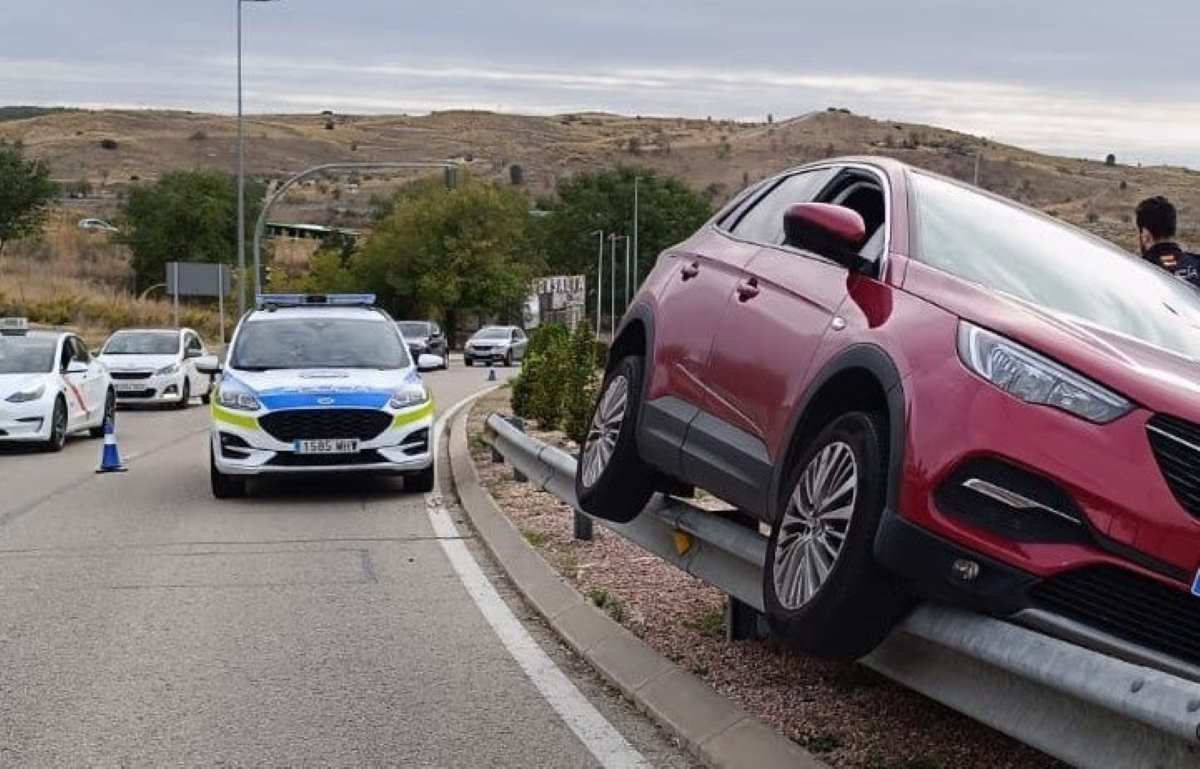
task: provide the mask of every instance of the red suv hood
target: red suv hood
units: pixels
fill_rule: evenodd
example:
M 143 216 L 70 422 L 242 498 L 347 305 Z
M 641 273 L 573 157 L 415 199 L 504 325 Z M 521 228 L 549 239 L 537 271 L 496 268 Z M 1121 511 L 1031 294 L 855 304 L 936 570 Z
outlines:
M 903 289 L 964 319 L 1002 334 L 1060 362 L 1153 411 L 1166 413 L 1200 423 L 1200 362 L 1075 318 L 1055 313 L 954 277 L 915 262 L 909 262 Z

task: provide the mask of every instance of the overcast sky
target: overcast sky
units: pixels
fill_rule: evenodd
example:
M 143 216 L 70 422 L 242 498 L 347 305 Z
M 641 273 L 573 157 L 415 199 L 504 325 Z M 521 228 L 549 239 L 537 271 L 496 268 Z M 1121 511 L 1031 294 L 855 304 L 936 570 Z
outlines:
M 246 111 L 322 111 L 409 113 L 466 107 L 528 113 L 602 110 L 625 113 L 762 119 L 769 111 L 778 118 L 838 104 L 875 117 L 931 123 L 1045 151 L 1095 158 L 1114 151 L 1123 162 L 1200 164 L 1200 1 L 1018 0 L 861 0 L 817 3 L 810 0 L 559 0 L 468 2 L 464 0 L 281 0 L 244 4 Z M 0 104 L 159 107 L 235 112 L 235 0 L 13 0 L 4 3 L 0 28 Z

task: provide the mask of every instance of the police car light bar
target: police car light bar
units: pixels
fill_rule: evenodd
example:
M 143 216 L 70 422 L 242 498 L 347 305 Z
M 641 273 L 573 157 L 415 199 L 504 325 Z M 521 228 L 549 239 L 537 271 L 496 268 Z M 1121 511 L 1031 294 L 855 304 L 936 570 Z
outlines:
M 0 319 L 0 335 L 10 336 L 19 335 L 25 335 L 29 329 L 28 319 L 23 317 L 6 317 Z
M 268 308 L 314 306 L 374 306 L 376 298 L 376 294 L 260 294 L 257 298 L 259 307 Z

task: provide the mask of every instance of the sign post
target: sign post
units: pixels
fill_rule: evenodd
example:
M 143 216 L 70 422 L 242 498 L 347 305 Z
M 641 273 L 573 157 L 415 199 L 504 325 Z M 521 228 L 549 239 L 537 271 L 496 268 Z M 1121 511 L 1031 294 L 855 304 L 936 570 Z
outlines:
M 179 306 L 180 296 L 217 297 L 220 316 L 220 331 L 223 344 L 225 340 L 224 305 L 224 296 L 231 291 L 231 272 L 222 264 L 186 262 L 168 262 L 166 266 L 166 284 L 168 293 L 172 294 L 174 305 L 174 320 L 176 328 L 180 326 Z

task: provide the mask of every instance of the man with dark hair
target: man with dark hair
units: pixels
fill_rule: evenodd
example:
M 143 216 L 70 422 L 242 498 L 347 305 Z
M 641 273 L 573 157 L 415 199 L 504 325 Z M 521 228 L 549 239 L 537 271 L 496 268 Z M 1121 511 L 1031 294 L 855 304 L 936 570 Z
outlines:
M 1177 229 L 1177 213 L 1175 208 L 1164 196 L 1155 196 L 1142 201 L 1136 208 L 1136 223 L 1142 256 L 1148 261 L 1200 287 L 1200 257 L 1185 252 L 1175 240 Z

